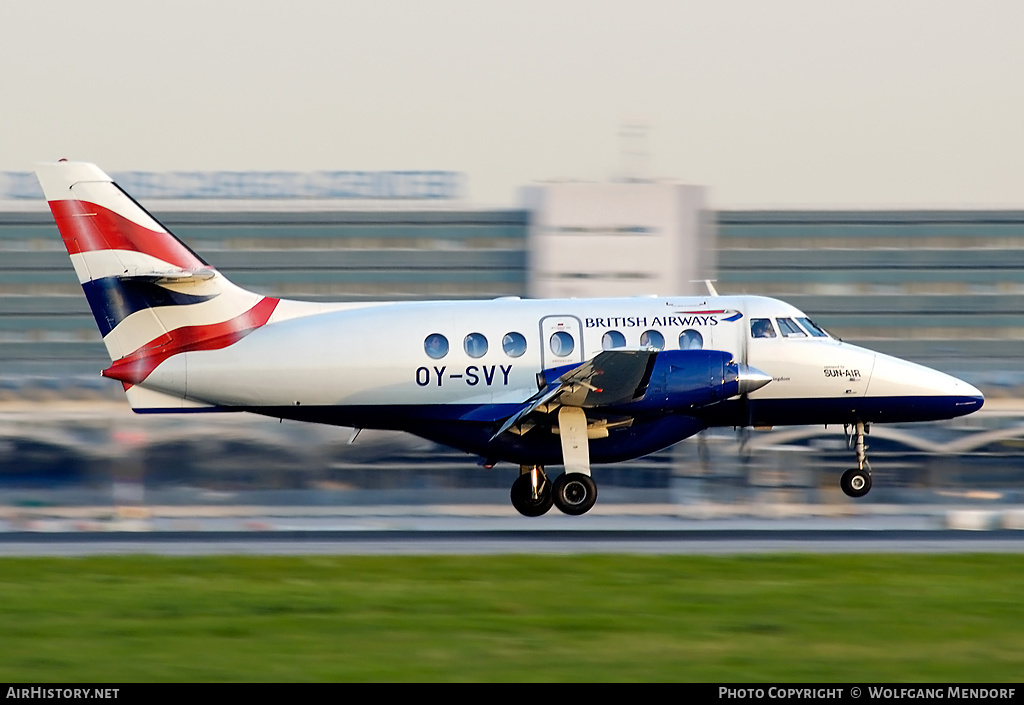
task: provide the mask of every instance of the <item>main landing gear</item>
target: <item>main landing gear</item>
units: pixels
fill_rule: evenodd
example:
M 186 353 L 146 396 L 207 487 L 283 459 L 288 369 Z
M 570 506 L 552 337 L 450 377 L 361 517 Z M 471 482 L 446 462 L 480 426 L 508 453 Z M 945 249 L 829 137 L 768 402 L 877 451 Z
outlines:
M 579 407 L 560 407 L 558 414 L 558 428 L 562 449 L 565 472 L 550 483 L 542 465 L 520 465 L 520 475 L 513 484 L 511 490 L 512 505 L 522 514 L 531 517 L 543 515 L 554 505 L 565 514 L 576 516 L 584 514 L 593 507 L 597 499 L 597 487 L 590 474 L 589 442 L 585 412 Z
M 870 491 L 872 484 L 870 468 L 866 455 L 866 447 L 864 441 L 865 436 L 870 428 L 858 420 L 851 434 L 848 426 L 843 426 L 846 431 L 848 447 L 854 447 L 858 466 L 845 471 L 840 480 L 840 486 L 845 494 L 854 498 L 862 497 Z
M 510 496 L 513 505 L 523 516 L 534 517 L 544 515 L 553 505 L 567 515 L 578 516 L 590 510 L 596 502 L 597 496 L 596 484 L 590 476 L 577 472 L 567 472 L 560 475 L 552 483 L 548 478 L 543 467 L 523 465 L 520 475 L 512 485 Z

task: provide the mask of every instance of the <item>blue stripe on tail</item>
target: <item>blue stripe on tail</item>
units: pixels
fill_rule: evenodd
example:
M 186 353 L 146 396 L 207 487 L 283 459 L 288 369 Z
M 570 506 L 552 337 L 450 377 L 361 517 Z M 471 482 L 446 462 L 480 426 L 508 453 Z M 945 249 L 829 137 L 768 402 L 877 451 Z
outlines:
M 82 286 L 102 336 L 106 335 L 123 320 L 135 312 L 148 308 L 196 304 L 212 299 L 215 295 L 197 295 L 185 294 L 167 289 L 153 282 L 139 279 L 119 279 L 114 276 L 85 282 Z

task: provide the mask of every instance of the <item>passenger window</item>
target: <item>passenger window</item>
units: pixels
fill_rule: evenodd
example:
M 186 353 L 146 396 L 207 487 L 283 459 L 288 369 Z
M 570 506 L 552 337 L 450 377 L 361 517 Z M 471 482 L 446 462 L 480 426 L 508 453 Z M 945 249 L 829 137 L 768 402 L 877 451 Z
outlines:
M 751 335 L 755 338 L 776 338 L 776 333 L 769 318 L 756 318 L 751 320 Z
M 510 332 L 505 335 L 502 341 L 502 346 L 505 353 L 510 357 L 516 358 L 521 356 L 526 352 L 527 346 L 527 342 L 525 338 L 522 334 L 515 332 Z
M 701 350 L 703 347 L 703 337 L 701 333 L 693 329 L 688 329 L 679 334 L 679 350 Z
M 827 333 L 821 328 L 812 322 L 809 318 L 803 317 L 797 319 L 811 336 L 816 337 L 829 337 Z
M 602 338 L 602 349 L 605 350 L 614 350 L 613 349 L 625 347 L 626 343 L 625 337 L 621 332 L 612 330 L 605 333 Z
M 472 358 L 479 358 L 484 356 L 487 352 L 488 348 L 488 344 L 485 336 L 479 333 L 471 333 L 465 337 L 464 345 L 465 352 Z
M 664 337 L 661 333 L 655 330 L 648 330 L 643 333 L 640 338 L 640 345 L 644 347 L 651 347 L 663 351 L 665 342 Z
M 435 333 L 430 335 L 425 339 L 424 344 L 425 351 L 429 357 L 436 359 L 440 359 L 446 356 L 449 350 L 449 344 L 447 338 L 440 334 Z
M 783 336 L 784 337 L 807 337 L 804 332 L 791 318 L 777 318 L 776 321 Z
M 570 333 L 563 331 L 556 331 L 550 338 L 549 342 L 552 353 L 557 357 L 567 357 L 572 354 L 575 346 L 575 341 Z

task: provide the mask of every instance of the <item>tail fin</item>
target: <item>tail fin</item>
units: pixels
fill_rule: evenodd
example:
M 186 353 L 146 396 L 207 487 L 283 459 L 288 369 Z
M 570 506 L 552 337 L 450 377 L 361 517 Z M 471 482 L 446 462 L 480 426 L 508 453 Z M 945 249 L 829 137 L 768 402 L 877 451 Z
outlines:
M 37 167 L 38 177 L 113 364 L 102 374 L 121 381 L 126 387 L 141 383 L 163 360 L 183 352 L 224 348 L 267 322 L 279 301 L 237 288 L 180 241 L 95 165 L 62 161 Z

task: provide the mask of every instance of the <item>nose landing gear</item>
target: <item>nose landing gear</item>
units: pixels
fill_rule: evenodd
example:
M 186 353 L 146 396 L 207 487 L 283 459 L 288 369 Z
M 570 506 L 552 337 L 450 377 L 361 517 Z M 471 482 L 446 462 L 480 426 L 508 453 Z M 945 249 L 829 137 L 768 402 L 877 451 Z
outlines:
M 841 488 L 846 495 L 855 498 L 863 497 L 870 491 L 872 484 L 870 466 L 867 460 L 864 438 L 869 429 L 863 422 L 858 421 L 855 425 L 852 435 L 848 426 L 843 425 L 847 435 L 847 444 L 855 448 L 858 467 L 850 469 L 843 473 L 840 482 Z

